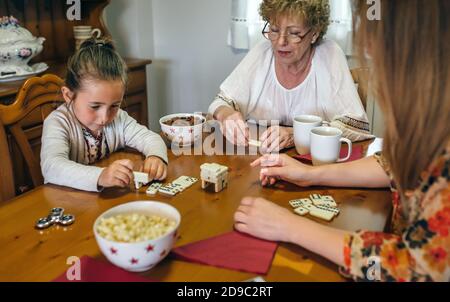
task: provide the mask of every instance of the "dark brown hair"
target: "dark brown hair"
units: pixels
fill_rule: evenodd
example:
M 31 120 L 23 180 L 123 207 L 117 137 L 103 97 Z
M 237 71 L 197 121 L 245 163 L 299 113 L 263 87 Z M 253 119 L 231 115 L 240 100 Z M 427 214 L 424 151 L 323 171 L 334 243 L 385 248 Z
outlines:
M 83 81 L 88 80 L 121 80 L 126 88 L 127 80 L 127 67 L 125 62 L 116 51 L 111 40 L 90 38 L 82 43 L 79 50 L 69 59 L 67 67 L 66 84 L 69 89 L 75 93 L 82 88 Z

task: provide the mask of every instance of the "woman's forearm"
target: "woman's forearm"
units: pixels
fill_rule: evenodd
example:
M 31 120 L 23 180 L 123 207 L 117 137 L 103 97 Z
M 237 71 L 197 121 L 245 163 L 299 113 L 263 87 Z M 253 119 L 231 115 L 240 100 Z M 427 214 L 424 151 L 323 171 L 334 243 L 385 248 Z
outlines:
M 214 113 L 213 117 L 220 122 L 223 122 L 227 117 L 236 112 L 235 110 L 227 106 L 221 106 L 217 108 L 217 109 Z
M 320 166 L 314 171 L 313 184 L 315 185 L 339 187 L 355 187 L 378 188 L 390 187 L 390 179 L 386 173 L 379 164 L 373 155 L 372 157 L 368 157 L 355 161 L 345 163 Z
M 284 231 L 291 236 L 287 238 L 288 242 L 298 245 L 312 252 L 320 255 L 340 266 L 344 266 L 344 252 L 343 254 L 345 236 L 350 233 L 346 231 L 336 229 L 328 227 L 302 217 L 292 215 L 287 221 L 287 229 Z

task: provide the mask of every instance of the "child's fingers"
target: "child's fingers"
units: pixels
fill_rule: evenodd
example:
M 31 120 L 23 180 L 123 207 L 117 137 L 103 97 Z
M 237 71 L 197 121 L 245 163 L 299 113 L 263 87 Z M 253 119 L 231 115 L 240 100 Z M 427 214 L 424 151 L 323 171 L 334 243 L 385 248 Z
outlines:
M 152 162 L 151 167 L 150 165 L 150 170 L 148 172 L 150 181 L 151 180 L 157 179 L 158 168 L 159 164 L 156 162 Z
M 164 173 L 164 164 L 159 164 L 158 167 L 157 172 L 154 178 L 154 179 L 159 180 L 161 179 Z
M 167 175 L 167 165 L 165 164 L 160 165 L 162 166 L 162 173 L 161 177 L 158 178 L 158 180 L 162 180 L 166 179 Z
M 116 170 L 114 174 L 114 179 L 116 180 L 115 185 L 122 187 L 125 187 L 129 185 L 130 184 L 130 180 L 128 175 L 122 171 Z
M 164 171 L 162 177 L 158 180 L 163 180 L 167 178 L 167 172 L 168 170 L 166 165 L 164 165 Z
M 145 160 L 143 166 L 142 171 L 146 173 L 149 173 L 151 168 L 152 162 L 151 160 Z
M 122 159 L 124 160 L 118 160 L 114 162 L 122 166 L 127 168 L 128 169 L 132 172 L 133 172 L 134 166 L 132 161 L 127 159 Z
M 127 167 L 119 165 L 114 171 L 114 175 L 117 173 L 119 173 L 124 176 L 127 184 L 131 183 L 134 179 L 134 177 L 133 172 L 128 169 Z

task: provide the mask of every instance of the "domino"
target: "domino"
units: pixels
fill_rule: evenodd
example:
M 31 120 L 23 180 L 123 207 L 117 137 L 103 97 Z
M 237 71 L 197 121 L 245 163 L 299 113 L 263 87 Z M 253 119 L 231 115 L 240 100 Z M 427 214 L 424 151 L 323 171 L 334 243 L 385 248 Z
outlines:
M 310 215 L 324 220 L 327 221 L 331 221 L 335 216 L 335 214 L 333 212 L 322 210 L 318 208 L 315 209 L 309 212 Z
M 336 215 L 340 213 L 340 210 L 338 208 L 325 206 L 319 206 L 321 205 L 317 206 L 316 207 L 322 210 L 330 211 L 336 214 Z
M 160 193 L 165 194 L 171 196 L 177 195 L 178 191 L 168 187 L 164 186 L 163 186 L 158 189 L 159 194 Z
M 190 182 L 192 184 L 196 183 L 198 180 L 197 178 L 186 176 L 184 176 L 187 182 Z
M 309 213 L 310 211 L 307 209 L 303 207 L 299 207 L 295 209 L 294 212 L 299 215 L 303 216 Z
M 161 189 L 166 190 L 171 190 L 175 192 L 175 194 L 181 192 L 183 190 L 181 185 L 177 183 L 168 183 L 160 188 L 159 191 L 161 191 Z
M 171 183 L 171 186 L 170 187 L 179 192 L 182 192 L 184 189 L 182 185 L 177 183 Z
M 324 206 L 333 207 L 337 207 L 337 203 L 333 201 L 329 200 L 322 200 L 324 199 L 319 200 L 315 199 L 314 201 L 313 199 L 313 204 L 316 206 Z
M 322 199 L 320 194 L 312 194 L 311 193 L 310 198 L 314 204 L 314 201 L 321 201 Z
M 335 207 L 337 207 L 337 203 L 336 202 L 333 198 L 333 197 L 328 195 L 325 195 L 321 196 L 323 202 L 327 203 L 327 205 Z
M 134 177 L 134 181 L 137 182 L 144 184 L 148 184 L 150 181 L 147 173 L 139 172 L 133 172 Z
M 323 200 L 327 200 L 335 202 L 335 201 L 332 196 L 326 195 L 322 195 L 321 198 Z
M 146 193 L 147 194 L 151 195 L 155 195 L 157 193 L 159 189 L 162 185 L 163 184 L 155 182 L 153 183 L 147 188 Z
M 198 181 L 198 179 L 193 177 L 185 176 L 181 176 L 177 179 L 171 183 L 174 184 L 179 184 L 181 187 L 182 191 L 191 186 L 196 182 Z
M 295 199 L 297 200 L 293 200 L 289 201 L 289 204 L 293 207 L 295 208 L 306 205 L 311 205 L 312 203 L 310 199 Z
M 228 183 L 228 172 L 229 168 L 225 166 L 214 163 L 205 163 L 200 166 L 201 171 L 200 172 L 202 184 L 201 185 L 204 190 L 210 183 L 214 184 L 214 191 L 217 193 L 227 187 Z
M 337 204 L 331 196 L 322 196 L 319 194 L 311 194 L 310 197 L 314 205 L 319 206 L 317 205 L 321 205 L 333 207 L 337 207 Z
M 303 203 L 299 200 L 293 200 L 289 201 L 289 203 L 293 208 L 297 208 L 303 205 Z
M 262 146 L 262 142 L 261 142 L 257 140 L 250 139 L 249 141 L 249 145 L 251 146 L 258 147 L 258 148 Z
M 299 200 L 304 204 L 302 205 L 311 205 L 312 203 L 312 201 L 310 199 L 306 198 L 302 199 Z
M 321 209 L 313 205 L 305 205 L 304 207 L 308 210 L 310 215 L 327 221 L 330 221 L 337 215 L 333 212 L 328 210 Z

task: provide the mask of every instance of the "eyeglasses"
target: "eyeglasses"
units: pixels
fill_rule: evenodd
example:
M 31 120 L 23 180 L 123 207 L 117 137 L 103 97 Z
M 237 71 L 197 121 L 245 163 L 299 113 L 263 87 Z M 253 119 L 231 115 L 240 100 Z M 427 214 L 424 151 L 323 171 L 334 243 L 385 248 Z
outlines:
M 281 35 L 280 31 L 273 31 L 270 27 L 269 22 L 266 22 L 266 23 L 262 31 L 263 36 L 267 39 L 273 41 L 277 41 L 280 37 L 281 36 L 285 36 L 287 37 L 287 41 L 291 43 L 299 43 L 311 32 L 312 28 L 309 29 L 305 34 L 301 35 L 298 33 L 293 33 L 288 31 L 288 33 L 284 35 Z

